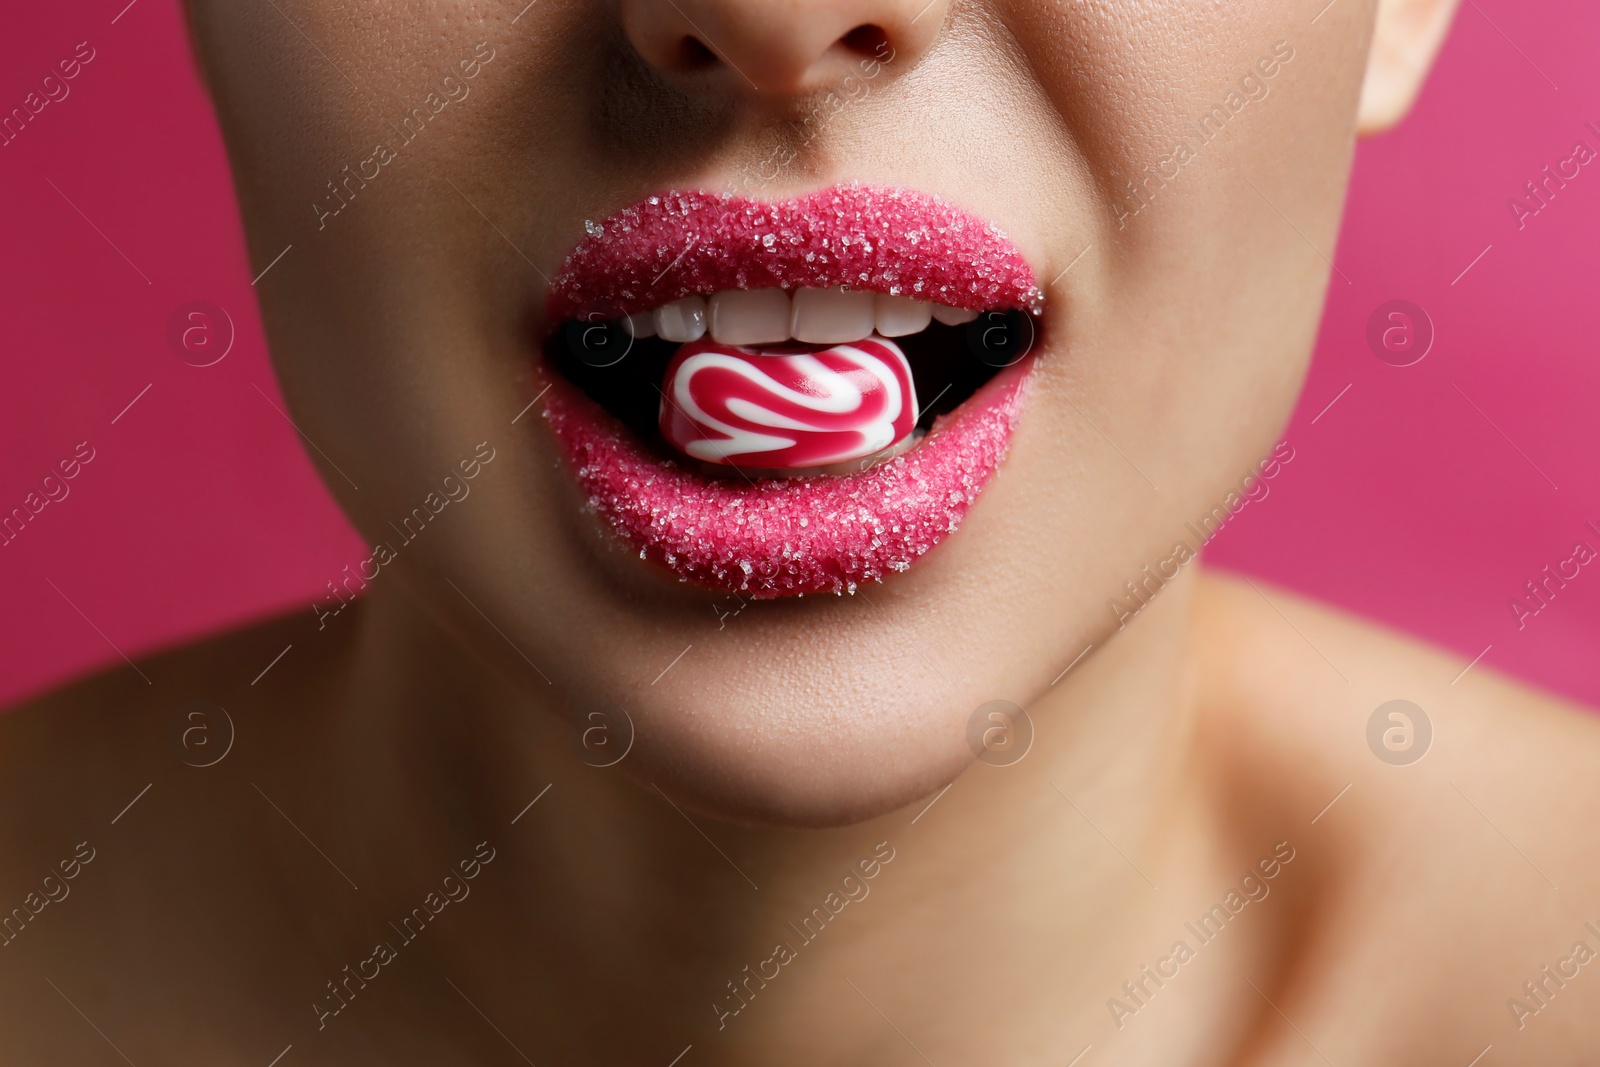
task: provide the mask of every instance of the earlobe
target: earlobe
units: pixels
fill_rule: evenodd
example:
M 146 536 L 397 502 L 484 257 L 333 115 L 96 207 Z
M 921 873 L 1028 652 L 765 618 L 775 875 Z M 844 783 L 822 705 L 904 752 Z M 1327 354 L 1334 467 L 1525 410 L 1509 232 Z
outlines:
M 1375 25 L 1359 107 L 1358 131 L 1362 136 L 1379 133 L 1397 124 L 1408 112 L 1438 52 L 1459 0 L 1378 0 Z

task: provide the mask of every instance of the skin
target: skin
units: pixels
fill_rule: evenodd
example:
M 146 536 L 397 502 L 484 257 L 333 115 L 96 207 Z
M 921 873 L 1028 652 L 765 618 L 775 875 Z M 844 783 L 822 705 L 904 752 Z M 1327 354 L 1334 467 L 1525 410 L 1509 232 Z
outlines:
M 310 0 L 287 7 L 195 3 L 192 23 L 232 156 L 254 261 L 296 248 L 261 284 L 265 323 L 285 393 L 335 496 L 374 542 L 482 440 L 495 452 L 461 501 L 335 617 L 297 614 L 83 681 L 0 719 L 0 847 L 12 872 L 48 872 L 87 839 L 96 857 L 3 949 L 0 1047 L 24 1062 L 140 1062 L 296 1063 L 605 1062 L 710 1063 L 1069 1063 L 1161 1064 L 1468 1063 L 1574 1064 L 1592 1061 L 1600 983 L 1584 966 L 1519 1028 L 1505 1002 L 1591 934 L 1600 868 L 1576 832 L 1600 815 L 1595 722 L 1571 708 L 1453 657 L 1293 596 L 1186 567 L 1122 627 L 1105 605 L 1271 450 L 1297 391 L 1318 317 L 1332 248 L 1355 131 L 1394 121 L 1414 94 L 1450 5 L 1341 2 L 1318 17 L 1270 4 L 938 4 L 635 3 L 435 4 L 424 14 Z M 861 597 L 754 604 L 718 628 L 718 596 L 653 574 L 592 527 L 539 419 L 511 420 L 538 391 L 531 365 L 544 281 L 591 219 L 667 185 L 741 189 L 811 99 L 856 68 L 860 24 L 881 26 L 898 58 L 758 193 L 772 198 L 851 178 L 931 189 L 1001 224 L 1051 285 L 1035 391 L 1008 462 L 959 533 L 909 572 Z M 1167 154 L 1175 115 L 1197 113 L 1281 40 L 1296 51 L 1256 100 L 1122 228 L 1119 181 Z M 309 206 L 483 40 L 495 53 L 419 139 L 332 218 Z M 875 849 L 881 861 L 836 918 L 734 1016 L 727 991 Z M 974 708 L 998 698 L 1029 707 L 1034 746 L 1012 766 L 974 765 L 965 730 Z M 1435 737 L 1421 762 L 1393 767 L 1365 739 L 1373 708 L 1400 695 L 1425 709 Z M 637 736 L 614 768 L 589 767 L 578 738 L 603 700 L 628 708 Z M 412 942 L 388 931 L 478 847 L 495 856 Z M 174 712 L 197 697 L 227 707 L 233 744 L 215 763 Z M 1265 890 L 1206 945 L 1185 929 L 1252 870 Z M 380 939 L 402 946 L 337 1016 L 325 987 Z M 1181 938 L 1196 956 L 1138 1002 L 1122 989 Z

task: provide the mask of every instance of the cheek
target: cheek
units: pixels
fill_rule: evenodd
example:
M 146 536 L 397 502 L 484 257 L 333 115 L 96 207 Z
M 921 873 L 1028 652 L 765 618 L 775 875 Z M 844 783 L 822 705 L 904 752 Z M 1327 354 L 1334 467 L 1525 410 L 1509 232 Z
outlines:
M 1202 13 L 1156 4 L 1140 15 L 1088 5 L 1019 5 L 1018 39 L 1062 123 L 1067 161 L 1049 168 L 1056 188 L 1039 193 L 1078 236 L 1055 270 L 1088 250 L 1050 295 L 1067 313 L 1052 341 L 1052 363 L 1042 369 L 1040 406 L 1018 445 L 1028 463 L 1035 514 L 1062 544 L 1095 560 L 1092 577 L 1075 591 L 1063 581 L 1058 605 L 1086 604 L 1168 552 L 1184 521 L 1204 512 L 1257 466 L 1294 407 L 1315 339 L 1349 162 L 1370 3 L 1332 10 L 1318 23 L 1318 49 L 1298 47 L 1270 81 L 1253 76 L 1281 39 L 1295 47 L 1306 34 L 1305 21 L 1273 3 L 1245 2 Z M 1246 77 L 1268 93 L 1235 113 L 1224 102 Z M 1220 107 L 1220 134 L 1203 124 Z M 1291 146 L 1296 165 L 1280 165 Z

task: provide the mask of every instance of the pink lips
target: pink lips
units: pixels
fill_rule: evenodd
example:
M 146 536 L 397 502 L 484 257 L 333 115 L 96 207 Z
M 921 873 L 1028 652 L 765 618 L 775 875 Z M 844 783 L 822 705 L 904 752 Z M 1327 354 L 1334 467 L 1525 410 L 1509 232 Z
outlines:
M 956 529 L 1005 457 L 1025 399 L 1029 360 L 1001 372 L 905 453 L 856 473 L 783 478 L 711 477 L 666 458 L 553 371 L 544 412 L 590 506 L 625 543 L 685 581 L 762 598 L 848 591 L 906 569 Z M 1039 310 L 1043 301 L 1030 267 L 995 227 L 925 193 L 850 185 L 774 204 L 703 192 L 654 195 L 594 226 L 563 264 L 547 303 L 551 327 L 577 316 L 635 314 L 685 296 L 734 289 L 848 286 L 965 308 Z M 662 427 L 677 446 L 728 434 L 708 434 L 704 422 L 670 428 L 666 411 Z M 734 456 L 723 459 L 749 467 L 798 465 Z M 900 414 L 889 419 L 894 434 L 908 430 Z M 695 347 L 687 344 L 673 359 L 681 365 Z

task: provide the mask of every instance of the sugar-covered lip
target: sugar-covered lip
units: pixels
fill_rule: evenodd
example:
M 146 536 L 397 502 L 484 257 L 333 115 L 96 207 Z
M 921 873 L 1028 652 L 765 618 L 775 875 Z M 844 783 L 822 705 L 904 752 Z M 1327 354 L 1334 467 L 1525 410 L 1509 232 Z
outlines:
M 907 569 L 955 530 L 1001 465 L 1025 402 L 1032 355 L 997 374 L 906 453 L 855 473 L 791 478 L 712 477 L 658 452 L 547 365 L 544 414 L 591 510 L 635 551 L 687 582 L 756 598 L 854 592 L 858 586 Z M 547 301 L 547 329 L 555 330 L 564 320 L 637 314 L 685 297 L 736 289 L 847 287 L 914 298 L 972 311 L 1021 310 L 1037 316 L 1044 300 L 1026 260 L 1000 229 L 927 193 L 850 184 L 771 204 L 728 194 L 672 192 L 651 196 L 587 228 L 589 234 L 566 258 Z
M 546 309 L 550 329 L 572 317 L 634 315 L 684 297 L 730 289 L 847 287 L 896 294 L 975 311 L 1012 308 L 1038 314 L 1044 301 L 1028 262 L 999 228 L 932 195 L 910 190 L 846 184 L 770 204 L 731 194 L 671 192 L 650 196 L 598 223 L 587 222 L 588 236 L 569 254 L 553 282 Z
M 781 479 L 712 478 L 657 454 L 580 391 L 550 372 L 543 411 L 592 511 L 644 559 L 660 565 L 684 581 L 757 599 L 855 592 L 859 586 L 904 571 L 955 531 L 1004 459 L 1026 399 L 1031 357 L 999 374 L 906 453 L 857 473 Z

